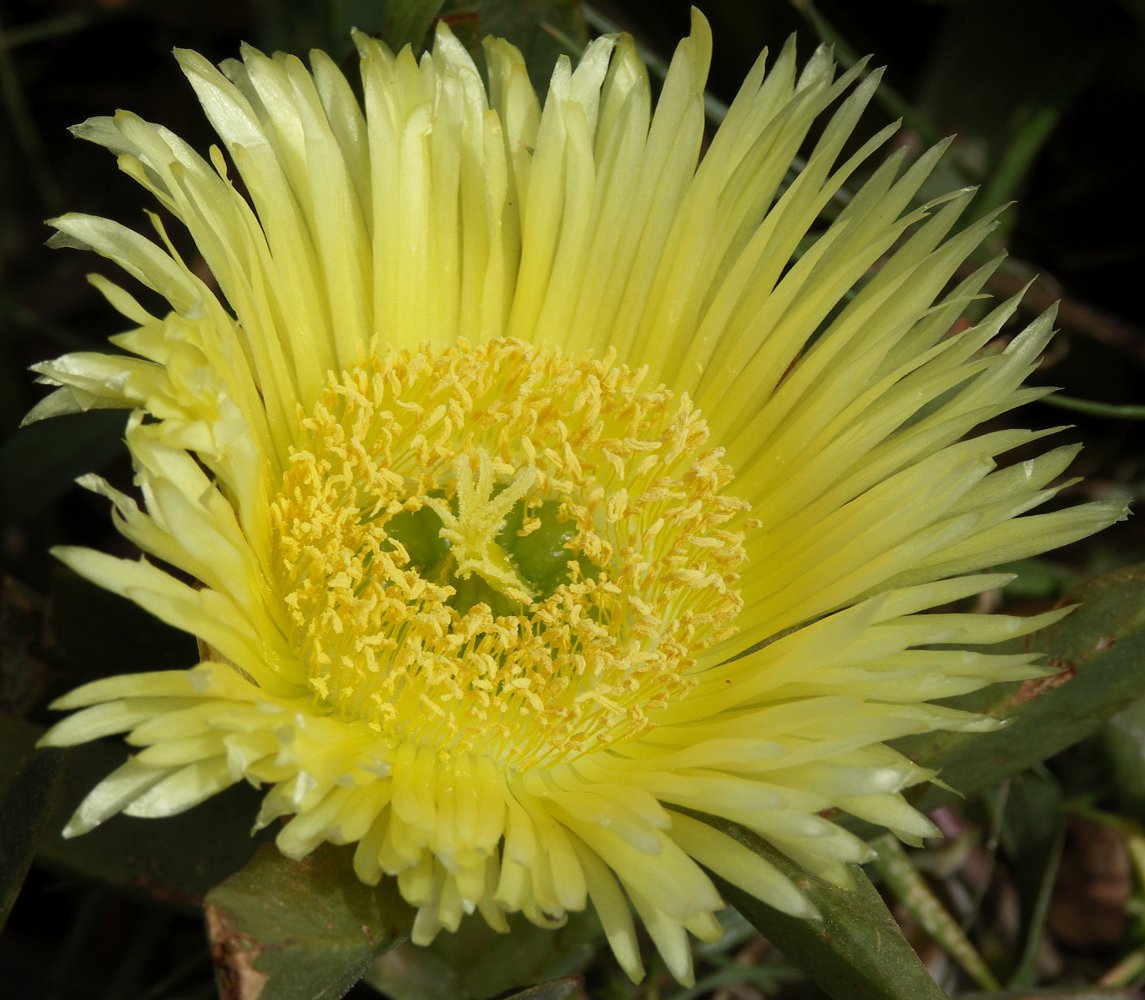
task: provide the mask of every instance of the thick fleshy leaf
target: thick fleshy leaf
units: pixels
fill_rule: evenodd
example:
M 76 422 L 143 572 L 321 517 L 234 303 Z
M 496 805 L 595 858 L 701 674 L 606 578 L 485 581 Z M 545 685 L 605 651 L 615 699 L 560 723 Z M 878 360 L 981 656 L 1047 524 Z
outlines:
M 574 0 L 459 0 L 447 0 L 440 12 L 467 46 L 472 42 L 475 55 L 480 48 L 478 41 L 481 36 L 493 36 L 507 39 L 521 50 L 532 82 L 540 93 L 544 93 L 556 59 L 562 54 L 575 58 L 588 42 L 586 23 Z
M 324 845 L 303 861 L 291 861 L 269 845 L 263 847 L 246 867 L 207 894 L 205 909 L 220 995 L 225 1000 L 336 1000 L 350 990 L 376 957 L 403 939 L 412 923 L 413 912 L 401 898 L 392 879 L 375 888 L 365 885 L 354 875 L 348 851 Z
M 197 662 L 197 651 L 194 639 L 151 616 L 134 603 L 89 582 L 63 566 L 54 574 L 48 602 L 46 623 L 50 639 L 67 672 L 64 678 L 70 686 L 103 676 L 152 670 L 185 668 Z
M 563 979 L 544 983 L 510 995 L 505 1000 L 564 1000 L 572 994 L 577 987 L 576 981 L 571 979 Z
M 72 489 L 75 479 L 81 474 L 99 470 L 125 454 L 123 431 L 127 418 L 123 411 L 101 411 L 82 415 L 67 415 L 33 424 L 10 436 L 0 447 L 0 468 L 4 468 L 4 476 L 0 478 L 0 515 L 6 521 L 17 521 L 35 516 Z
M 1003 849 L 1011 860 L 1012 875 L 1018 895 L 1023 945 L 1006 983 L 1011 988 L 1036 986 L 1039 977 L 1038 958 L 1044 954 L 1045 925 L 1057 877 L 1066 835 L 1066 816 L 1062 809 L 1062 794 L 1057 782 L 1047 775 L 1032 772 L 1012 782 L 1004 799 L 1004 811 L 1000 825 L 1000 838 Z
M 554 930 L 542 929 L 519 918 L 510 919 L 510 933 L 500 935 L 477 917 L 464 921 L 456 933 L 440 935 L 429 947 L 399 946 L 382 957 L 367 976 L 368 983 L 395 1000 L 478 1000 L 503 994 L 507 990 L 574 973 L 586 964 L 603 935 L 597 919 L 590 911 L 572 914 L 564 926 Z M 558 983 L 543 983 L 537 990 L 556 988 Z
M 954 959 L 971 978 L 984 988 L 997 989 L 999 985 L 994 974 L 965 933 L 961 925 L 930 886 L 919 870 L 914 865 L 899 841 L 892 834 L 884 834 L 873 843 L 878 855 L 872 864 L 887 888 L 914 922 L 934 939 L 950 957 Z
M 259 842 L 249 834 L 258 806 L 254 791 L 242 785 L 160 825 L 121 817 L 80 838 L 64 839 L 61 833 L 75 809 L 94 786 L 123 763 L 126 754 L 121 742 L 108 740 L 62 754 L 58 791 L 37 848 L 39 860 L 47 866 L 109 886 L 148 895 L 169 904 L 197 907 L 206 891 L 243 866 Z M 194 640 L 156 621 L 132 603 L 89 584 L 66 570 L 56 574 L 44 614 L 33 606 L 23 618 L 16 614 L 18 593 L 6 592 L 0 626 L 4 667 L 15 672 L 0 685 L 11 704 L 43 700 L 44 688 L 54 677 L 39 660 L 50 652 L 50 666 L 75 682 L 115 673 L 189 665 L 196 657 Z M 0 786 L 19 769 L 22 757 L 44 732 L 41 727 L 7 715 L 0 724 Z M 32 684 L 32 670 L 44 675 Z
M 788 916 L 764 904 L 732 884 L 716 879 L 722 895 L 790 960 L 798 965 L 827 993 L 837 1000 L 943 1000 L 947 995 L 933 982 L 878 893 L 859 867 L 852 866 L 853 887 L 843 890 L 808 874 L 755 835 L 710 817 L 708 821 L 737 839 L 786 874 L 819 910 L 822 920 L 806 920 Z
M 350 51 L 349 32 L 355 28 L 368 33 L 375 32 L 384 16 L 383 3 L 378 0 L 340 0 L 336 3 L 309 4 L 305 3 L 271 3 L 258 5 L 252 10 L 254 36 L 248 39 L 266 52 L 283 51 L 302 56 L 314 47 L 339 57 Z M 390 0 L 384 6 L 401 6 L 410 0 Z
M 1065 596 L 1062 605 L 1080 605 L 1068 617 L 1022 640 L 1015 648 L 1044 653 L 1046 665 L 1058 672 L 1041 679 L 997 686 L 950 701 L 950 705 L 982 712 L 1012 723 L 996 732 L 979 734 L 939 733 L 899 740 L 896 746 L 921 764 L 936 769 L 952 791 L 930 786 L 917 797 L 916 805 L 927 811 L 960 794 L 967 795 L 991 786 L 1055 754 L 1095 732 L 1111 716 L 1145 695 L 1145 606 L 1145 566 L 1139 565 L 1104 574 Z
M 1108 724 L 1102 731 L 1100 737 L 1117 801 L 1121 811 L 1131 816 L 1139 822 L 1145 822 L 1145 700 L 1140 700 L 1110 719 Z
M 1065 112 L 1112 53 L 1118 41 L 1115 23 L 1092 17 L 1078 4 L 1045 5 L 1035 0 L 1021 0 L 1004 5 L 953 4 L 929 58 L 920 95 L 920 109 L 931 122 L 958 122 L 961 142 L 978 145 L 984 183 L 975 211 L 983 213 L 1019 195 L 1036 156 Z M 1068 44 L 1071 56 L 1067 66 L 1050 66 L 1040 54 Z M 1005 42 L 1017 31 L 1030 42 L 1017 52 Z M 1002 225 L 1013 225 L 1018 213 L 1010 213 Z
M 379 36 L 395 52 L 410 43 L 416 52 L 421 52 L 433 21 L 442 7 L 444 0 L 388 0 L 384 8 Z
M 44 601 L 36 591 L 11 577 L 5 577 L 0 583 L 0 709 L 24 717 L 41 702 L 52 681 L 53 659 L 44 626 Z
M 8 713 L 0 713 L 0 930 L 4 924 L 31 865 L 39 838 L 48 818 L 59 783 L 64 757 L 63 752 L 52 750 L 34 751 L 33 747 L 37 732 L 35 727 Z
M 1140 990 L 1136 988 L 1108 988 L 1083 986 L 1072 988 L 1059 988 L 1023 990 L 1007 990 L 999 992 L 965 992 L 959 994 L 959 1000 L 1140 1000 Z
M 120 816 L 81 837 L 64 840 L 59 833 L 85 794 L 124 758 L 113 746 L 94 745 L 67 752 L 68 762 L 62 790 L 40 846 L 39 857 L 47 864 L 87 879 L 126 890 L 142 892 L 161 901 L 191 907 L 198 905 L 207 890 L 241 866 L 259 842 L 250 835 L 252 818 L 257 812 L 258 801 L 249 788 L 235 788 L 216 796 L 190 811 L 160 823 Z
M 251 837 L 251 824 L 259 806 L 255 791 L 245 786 L 235 787 L 182 814 L 160 823 L 120 816 L 81 837 L 66 840 L 61 833 L 80 802 L 100 780 L 124 762 L 124 747 L 110 740 L 63 752 L 64 762 L 59 791 L 38 848 L 37 859 L 52 868 L 114 888 L 147 895 L 168 905 L 198 907 L 206 891 L 240 868 L 267 834 Z M 39 727 L 33 727 L 36 739 L 43 733 Z M 0 772 L 8 762 L 0 758 Z

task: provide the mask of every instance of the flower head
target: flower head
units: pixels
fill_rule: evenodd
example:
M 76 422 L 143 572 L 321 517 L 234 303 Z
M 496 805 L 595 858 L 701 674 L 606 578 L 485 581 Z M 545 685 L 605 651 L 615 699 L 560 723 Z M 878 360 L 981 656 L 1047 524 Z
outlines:
M 72 354 L 38 369 L 57 389 L 31 416 L 107 406 L 131 409 L 127 432 L 144 506 L 92 475 L 81 482 L 111 500 L 118 528 L 149 557 L 135 562 L 76 547 L 58 551 L 68 566 L 202 640 L 203 661 L 191 669 L 100 679 L 56 703 L 73 710 L 43 741 L 64 746 L 119 732 L 139 751 L 83 801 L 66 832 L 79 835 L 114 815 L 171 816 L 242 780 L 266 789 L 258 826 L 286 817 L 276 843 L 294 858 L 325 842 L 354 844 L 355 871 L 368 884 L 392 876 L 417 913 L 413 939 L 422 944 L 475 910 L 497 929 L 516 911 L 543 925 L 592 904 L 628 973 L 641 974 L 631 905 L 680 980 L 691 975 L 686 933 L 716 937 L 721 902 L 705 867 L 790 914 L 814 916 L 804 896 L 768 863 L 696 816 L 722 816 L 755 831 L 806 868 L 842 885 L 869 848 L 822 813 L 839 809 L 915 840 L 932 830 L 901 793 L 934 775 L 885 745 L 903 734 L 991 725 L 931 701 L 1040 672 L 1030 656 L 990 653 L 989 645 L 1055 619 L 926 612 L 1004 582 L 982 569 L 1091 534 L 1121 514 L 1101 502 L 1034 515 L 1076 450 L 1067 446 L 1010 466 L 1003 456 L 1042 433 L 974 428 L 1043 391 L 1019 388 L 1051 334 L 1044 315 L 998 352 L 982 352 L 1018 307 L 1008 300 L 964 333 L 947 335 L 992 269 L 960 270 L 991 221 L 955 228 L 970 192 L 914 204 L 940 148 L 907 165 L 901 150 L 877 168 L 829 226 L 814 234 L 818 214 L 893 130 L 842 154 L 877 79 L 835 69 L 823 50 L 797 75 L 793 46 L 755 66 L 701 161 L 709 30 L 697 14 L 652 112 L 647 73 L 626 36 L 596 39 L 575 68 L 560 60 L 542 110 L 514 47 L 487 41 L 489 87 L 446 26 L 422 60 L 358 36 L 364 108 L 328 56 L 269 58 L 250 48 L 220 71 L 188 51 L 178 57 L 224 145 L 204 159 L 170 132 L 125 112 L 79 126 L 188 229 L 215 285 L 181 259 L 156 216 L 157 243 L 104 218 L 58 218 L 56 242 L 99 251 L 171 306 L 154 316 L 118 285 L 92 279 L 133 328 L 115 339 L 126 355 Z M 835 104 L 801 172 L 787 176 L 814 123 Z

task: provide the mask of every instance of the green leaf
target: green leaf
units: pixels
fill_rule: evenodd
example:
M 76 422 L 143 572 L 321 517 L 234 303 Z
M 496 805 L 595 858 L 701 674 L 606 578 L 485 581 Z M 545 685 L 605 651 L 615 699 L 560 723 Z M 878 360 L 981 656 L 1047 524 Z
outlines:
M 1125 988 L 1092 986 L 1068 987 L 1056 987 L 1025 990 L 1025 989 L 984 992 L 963 992 L 958 995 L 959 1000 L 1140 1000 L 1141 992 L 1135 988 Z
M 33 750 L 36 728 L 8 714 L 0 717 L 0 777 L 3 781 L 3 791 L 0 800 L 0 929 L 2 929 L 31 865 L 39 837 L 48 819 L 60 779 L 64 754 L 57 750 Z
M 872 865 L 882 878 L 884 884 L 914 921 L 942 947 L 976 983 L 987 989 L 997 989 L 999 985 L 992 971 L 970 941 L 960 925 L 912 863 L 909 856 L 896 837 L 888 833 L 877 838 L 872 845 L 877 850 L 877 856 Z
M 400 898 L 395 880 L 388 879 L 376 888 L 363 884 L 352 871 L 349 849 L 323 845 L 302 861 L 287 860 L 272 845 L 264 845 L 246 867 L 207 894 L 205 910 L 220 993 L 224 997 L 257 997 L 263 1000 L 336 1000 L 344 995 L 365 972 L 373 960 L 405 937 L 412 922 L 412 909 Z
M 1102 753 L 1100 765 L 1111 780 L 1112 789 L 1121 810 L 1140 822 L 1145 823 L 1145 700 L 1140 700 L 1111 718 L 1100 734 Z
M 1035 0 L 1012 0 L 1005 4 L 958 4 L 950 8 L 928 56 L 920 104 L 922 113 L 932 121 L 955 127 L 960 135 L 981 137 L 985 141 L 986 161 L 980 173 L 990 188 L 975 205 L 980 214 L 1013 197 L 1058 116 L 1066 110 L 1116 48 L 1118 32 L 1116 19 L 1099 17 L 1075 4 L 1048 5 Z M 1057 65 L 1045 55 L 1066 46 L 1072 55 L 1067 65 Z M 1015 37 L 1025 40 L 1019 47 L 1012 44 Z
M 577 988 L 577 982 L 572 979 L 563 979 L 555 981 L 539 984 L 530 988 L 510 995 L 504 1000 L 564 1000 L 572 994 Z
M 443 6 L 444 0 L 388 0 L 384 8 L 379 36 L 395 53 L 407 44 L 412 45 L 416 54 L 423 50 L 431 25 Z
M 187 812 L 160 822 L 118 816 L 85 836 L 65 841 L 60 833 L 75 808 L 100 781 L 124 762 L 126 750 L 121 740 L 109 739 L 61 752 L 57 795 L 38 847 L 39 861 L 56 870 L 176 905 L 197 908 L 207 890 L 246 864 L 258 843 L 249 833 L 258 808 L 257 793 L 247 786 L 237 786 Z M 159 622 L 125 599 L 97 588 L 63 569 L 54 576 L 52 593 L 45 612 L 36 606 L 35 596 L 9 587 L 0 592 L 0 685 L 6 702 L 18 706 L 41 698 L 54 670 L 63 672 L 69 686 L 112 673 L 190 666 L 197 658 L 193 639 Z M 0 788 L 16 774 L 44 728 L 0 712 Z M 39 661 L 50 652 L 51 664 Z
M 253 0 L 255 40 L 264 51 L 283 51 L 303 56 L 313 48 L 323 49 L 337 61 L 353 51 L 350 32 L 354 27 L 369 34 L 377 31 L 382 15 L 380 0 L 295 0 L 291 3 L 280 0 Z
M 65 668 L 64 682 L 70 687 L 104 676 L 155 670 L 191 668 L 199 660 L 195 638 L 160 621 L 130 600 L 101 588 L 60 566 L 52 579 L 46 622 L 49 638 Z
M 1061 809 L 1061 794 L 1056 782 L 1047 775 L 1032 772 L 1012 781 L 1006 788 L 999 840 L 1010 860 L 1019 900 L 1023 946 L 1006 984 L 1010 987 L 1033 987 L 1038 981 L 1037 960 L 1043 952 L 1043 933 L 1065 840 L 1065 817 Z
M 994 567 L 996 573 L 1015 573 L 1015 578 L 1004 586 L 1004 600 L 1009 601 L 1031 600 L 1038 601 L 1054 601 L 1079 583 L 1079 577 L 1075 571 L 1049 558 L 1032 557 Z
M 1145 420 L 1145 406 L 1138 405 L 1116 404 L 1076 398 L 1055 393 L 1042 398 L 1041 402 L 1062 409 L 1103 417 L 1130 420 Z
M 479 40 L 483 35 L 506 38 L 521 50 L 533 85 L 542 96 L 545 92 L 557 57 L 563 54 L 575 59 L 588 43 L 587 25 L 574 0 L 481 0 L 477 2 L 462 0 L 447 0 L 442 9 L 442 16 L 480 60 Z
M 0 468 L 4 468 L 4 476 L 0 478 L 0 518 L 7 522 L 27 519 L 41 512 L 49 505 L 74 489 L 74 480 L 82 474 L 98 470 L 127 453 L 123 438 L 127 415 L 123 410 L 97 410 L 88 413 L 62 416 L 29 425 L 12 434 L 0 446 Z
M 44 600 L 38 593 L 11 577 L 5 577 L 0 583 L 0 709 L 13 712 L 22 717 L 30 712 L 42 699 L 51 682 L 52 673 L 44 620 Z
M 191 908 L 199 906 L 206 891 L 243 866 L 260 841 L 249 834 L 258 806 L 255 791 L 245 786 L 233 788 L 180 815 L 159 821 L 118 816 L 86 835 L 65 841 L 60 833 L 74 809 L 95 784 L 124 761 L 125 749 L 114 741 L 101 741 L 43 757 L 34 770 L 22 779 L 22 766 L 44 729 L 8 713 L 0 712 L 0 794 L 19 797 L 27 809 L 52 807 L 42 825 L 36 861 L 58 871 L 124 891 L 145 895 L 166 904 Z M 52 780 L 54 796 L 48 799 L 49 768 L 59 767 L 59 777 Z M 9 822 L 6 798 L 0 825 Z M 29 783 L 19 793 L 21 779 Z M 7 860 L 0 869 L 7 874 Z
M 837 1000 L 945 1000 L 946 994 L 936 985 L 905 938 L 876 889 L 858 866 L 850 869 L 855 884 L 849 889 L 837 888 L 808 873 L 752 833 L 725 822 L 705 816 L 705 820 L 740 841 L 787 875 L 819 910 L 823 919 L 817 922 L 788 916 L 757 900 L 738 887 L 716 877 L 721 894 L 790 960 L 799 965 L 824 991 Z
M 1123 568 L 1095 579 L 1068 594 L 1061 603 L 1081 605 L 1062 621 L 1026 638 L 1019 647 L 1043 653 L 1056 675 L 1019 684 L 997 685 L 947 703 L 1010 721 L 1007 727 L 991 733 L 935 733 L 896 741 L 895 746 L 916 761 L 939 770 L 941 777 L 954 791 L 930 786 L 915 797 L 915 804 L 926 812 L 956 797 L 986 789 L 1065 749 L 1096 731 L 1107 719 L 1145 694 L 1145 573 L 1145 565 Z
M 367 982 L 394 1000 L 484 1000 L 513 989 L 575 973 L 589 961 L 603 935 L 595 915 L 588 911 L 569 915 L 567 924 L 555 930 L 540 928 L 519 917 L 509 918 L 510 930 L 506 935 L 495 932 L 480 916 L 467 918 L 455 934 L 442 933 L 427 948 L 404 944 L 387 953 L 368 974 Z
M 123 748 L 102 742 L 67 751 L 63 784 L 39 851 L 39 859 L 53 868 L 118 889 L 144 894 L 169 905 L 191 908 L 198 906 L 207 891 L 243 865 L 260 841 L 249 833 L 258 807 L 257 795 L 248 787 L 236 787 L 211 798 L 188 812 L 159 821 L 118 816 L 83 836 L 64 840 L 60 833 L 74 809 L 95 784 L 125 759 Z

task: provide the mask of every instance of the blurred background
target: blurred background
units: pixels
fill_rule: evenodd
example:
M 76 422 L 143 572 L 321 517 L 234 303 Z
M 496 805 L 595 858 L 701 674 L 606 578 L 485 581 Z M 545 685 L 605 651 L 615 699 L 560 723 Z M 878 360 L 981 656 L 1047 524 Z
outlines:
M 46 553 L 53 544 L 81 543 L 127 553 L 110 524 L 105 502 L 72 486 L 76 475 L 97 470 L 119 485 L 130 483 L 120 414 L 98 413 L 17 429 L 22 416 L 42 395 L 27 366 L 69 351 L 99 349 L 121 322 L 84 279 L 103 264 L 91 255 L 45 249 L 46 219 L 66 211 L 93 212 L 141 229 L 151 205 L 106 152 L 70 137 L 68 126 L 122 107 L 164 124 L 204 151 L 213 138 L 170 53 L 173 47 L 192 47 L 216 61 L 235 55 L 240 42 L 303 54 L 314 46 L 349 57 L 348 29 L 393 30 L 396 8 L 377 0 L 5 0 L 0 7 L 0 634 L 0 751 L 29 743 L 51 697 L 86 677 L 188 664 L 194 643 L 61 572 Z M 712 123 L 762 48 L 778 49 L 793 31 L 805 56 L 826 40 L 844 65 L 869 52 L 888 74 L 859 134 L 901 117 L 900 142 L 918 151 L 950 133 L 959 136 L 928 193 L 979 184 L 978 215 L 1014 200 L 982 258 L 1005 249 L 1010 256 L 989 287 L 1003 297 L 1033 280 L 1021 317 L 1027 321 L 1058 298 L 1060 331 L 1036 379 L 1062 388 L 1065 402 L 1033 404 L 1019 416 L 1024 425 L 1076 424 L 1068 433 L 1088 444 L 1075 469 L 1087 478 L 1067 495 L 1142 497 L 1145 486 L 1145 199 L 1145 0 L 881 0 L 877 3 L 792 0 L 710 0 L 702 6 L 713 27 Z M 1105 730 L 1022 784 L 945 814 L 953 840 L 915 861 L 967 922 L 982 953 L 1004 968 L 1028 961 L 1018 987 L 1104 983 L 1109 992 L 1083 995 L 1129 997 L 1145 966 L 1145 895 L 1133 869 L 1145 808 L 1145 714 L 1133 708 Z M 80 856 L 61 843 L 48 844 L 0 940 L 0 997 L 210 998 L 215 988 L 198 917 L 186 904 L 234 859 L 223 856 L 173 878 L 132 868 L 131 848 L 118 839 Z M 441 9 L 464 40 L 501 32 L 523 47 L 538 86 L 561 51 L 575 53 L 593 32 L 628 30 L 662 63 L 689 28 L 684 0 L 635 0 L 587 5 L 539 0 L 449 3 Z M 656 983 L 630 988 L 603 957 L 588 971 L 591 997 L 817 996 L 747 928 L 735 926 L 720 949 L 702 959 L 708 984 L 693 993 Z M 1089 576 L 1145 560 L 1145 537 L 1138 517 L 1062 554 L 1020 565 L 1018 581 L 995 599 L 1009 611 L 1039 610 Z M 1036 830 L 1055 852 L 1040 860 L 1034 893 L 1044 900 L 1035 928 L 1026 924 L 1016 864 Z M 245 831 L 249 806 L 225 798 L 217 819 Z M 920 949 L 957 985 L 944 953 L 920 938 Z M 99 774 L 123 751 L 105 748 L 84 765 Z

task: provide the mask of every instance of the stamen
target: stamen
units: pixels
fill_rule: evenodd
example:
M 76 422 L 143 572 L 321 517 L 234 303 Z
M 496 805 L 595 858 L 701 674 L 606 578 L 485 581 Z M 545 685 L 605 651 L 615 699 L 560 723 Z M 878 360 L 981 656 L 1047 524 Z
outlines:
M 301 415 L 297 442 L 271 513 L 278 585 L 317 710 L 365 720 L 384 739 L 431 749 L 443 759 L 477 751 L 511 769 L 568 759 L 646 730 L 657 711 L 693 689 L 695 653 L 728 634 L 742 605 L 737 586 L 746 504 L 725 493 L 732 475 L 717 451 L 706 450 L 707 426 L 686 397 L 642 385 L 646 373 L 586 356 L 569 357 L 512 340 L 373 358 L 329 381 L 312 413 Z

